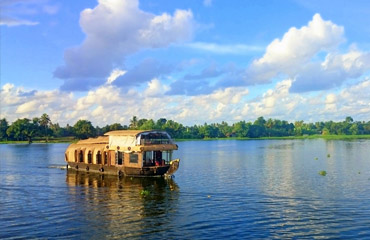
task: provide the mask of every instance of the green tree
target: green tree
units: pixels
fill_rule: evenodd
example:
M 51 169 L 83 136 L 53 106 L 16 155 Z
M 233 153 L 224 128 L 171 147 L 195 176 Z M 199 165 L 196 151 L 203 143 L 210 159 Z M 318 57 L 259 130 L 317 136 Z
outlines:
M 7 140 L 8 135 L 7 134 L 6 132 L 9 126 L 7 120 L 4 118 L 0 120 L 0 140 Z
M 109 131 L 119 130 L 123 130 L 125 128 L 119 123 L 115 123 L 109 126 Z
M 353 121 L 354 121 L 352 117 L 348 116 L 345 118 L 345 122 L 349 123 L 353 123 Z
M 159 129 L 163 129 L 163 127 L 166 123 L 168 121 L 164 118 L 159 118 L 161 119 L 158 119 L 156 123 L 156 127 L 154 128 Z
M 330 133 L 329 129 L 325 127 L 322 129 L 322 135 L 329 135 Z
M 255 122 L 250 127 L 248 133 L 248 137 L 252 137 L 253 138 L 266 136 L 266 130 L 265 123 L 266 125 L 266 121 L 262 116 L 255 120 Z
M 294 131 L 296 136 L 302 136 L 303 134 L 304 121 L 302 120 L 300 121 L 295 121 L 294 126 Z
M 250 127 L 250 123 L 247 124 L 245 121 L 240 121 L 234 124 L 233 123 L 232 129 L 233 133 L 237 136 L 235 137 L 247 137 L 248 132 Z
M 51 135 L 55 136 L 56 137 L 62 137 L 63 135 L 63 130 L 59 125 L 58 123 L 55 124 L 51 123 L 49 129 L 51 131 Z
M 84 139 L 95 136 L 95 129 L 92 125 L 90 121 L 84 120 L 78 120 L 74 126 L 73 125 L 73 130 L 76 137 L 80 139 Z
M 13 139 L 18 140 L 26 140 L 30 143 L 32 142 L 32 138 L 36 136 L 38 129 L 38 125 L 36 125 L 36 123 L 31 121 L 30 119 L 25 118 L 23 119 L 19 119 L 17 120 L 13 123 L 11 125 L 7 130 L 7 135 Z
M 51 123 L 51 121 L 49 117 L 45 112 L 39 119 L 39 123 L 41 127 L 43 130 L 43 134 L 46 138 L 46 142 L 48 142 L 48 139 L 51 132 L 49 128 L 49 127 Z
M 139 119 L 137 122 L 137 128 L 140 129 L 142 125 L 143 125 L 149 120 L 145 119 Z
M 267 129 L 267 133 L 270 138 L 272 134 L 273 135 L 274 130 L 273 132 L 274 124 L 274 119 L 273 121 L 270 117 L 265 124 L 265 126 Z
M 254 138 L 263 137 L 265 132 L 264 130 L 265 130 L 262 126 L 253 124 L 251 125 L 250 125 L 247 136 L 251 138 Z
M 263 127 L 265 126 L 266 122 L 266 121 L 262 116 L 260 117 L 256 120 L 255 121 L 253 124 L 253 125 L 257 125 Z
M 163 130 L 167 131 L 170 135 L 171 137 L 176 138 L 182 138 L 183 134 L 183 133 L 185 129 L 182 124 L 180 124 L 172 120 L 168 120 L 164 126 L 163 125 Z
M 136 129 L 138 126 L 138 120 L 136 116 L 133 116 L 131 120 L 130 119 L 130 123 L 129 128 L 132 129 Z
M 350 134 L 355 135 L 359 134 L 359 126 L 356 122 L 355 124 L 352 124 L 352 125 L 349 129 Z
M 155 129 L 155 122 L 151 119 L 149 120 L 148 120 L 141 124 L 139 128 L 142 130 L 151 130 Z

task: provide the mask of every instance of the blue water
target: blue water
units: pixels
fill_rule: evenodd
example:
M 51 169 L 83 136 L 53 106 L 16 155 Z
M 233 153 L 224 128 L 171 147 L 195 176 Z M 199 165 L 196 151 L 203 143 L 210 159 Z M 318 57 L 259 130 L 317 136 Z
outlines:
M 174 156 L 181 158 L 180 167 L 173 180 L 158 178 L 122 178 L 72 172 L 60 169 L 64 164 L 64 153 L 68 144 L 0 145 L 0 239 L 28 239 L 32 238 L 51 239 L 122 239 L 126 238 L 137 239 L 276 239 L 355 239 L 370 238 L 370 140 L 336 141 L 316 140 L 252 140 L 192 141 L 178 142 L 179 149 Z M 319 175 L 319 171 L 326 171 L 326 176 Z

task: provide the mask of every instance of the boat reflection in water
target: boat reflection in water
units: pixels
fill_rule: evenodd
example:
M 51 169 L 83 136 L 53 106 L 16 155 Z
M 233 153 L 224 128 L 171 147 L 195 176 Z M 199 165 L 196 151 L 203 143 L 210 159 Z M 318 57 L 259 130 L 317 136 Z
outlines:
M 70 198 L 68 203 L 71 207 L 71 211 L 75 211 L 73 225 L 77 234 L 82 234 L 88 238 L 119 238 L 153 236 L 151 234 L 156 231 L 156 237 L 165 237 L 169 230 L 173 233 L 173 228 L 176 228 L 174 221 L 178 208 L 179 188 L 173 179 L 157 178 L 143 178 L 121 177 L 76 171 L 72 169 L 68 169 L 66 176 Z

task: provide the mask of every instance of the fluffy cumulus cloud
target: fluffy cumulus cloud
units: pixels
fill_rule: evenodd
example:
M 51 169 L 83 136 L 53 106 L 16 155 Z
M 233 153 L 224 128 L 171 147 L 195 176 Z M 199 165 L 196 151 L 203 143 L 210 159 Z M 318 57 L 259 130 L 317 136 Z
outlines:
M 264 93 L 263 93 L 261 97 L 247 104 L 246 107 L 247 109 L 252 111 L 255 116 L 273 116 L 277 118 L 280 115 L 289 115 L 302 100 L 299 96 L 291 95 L 290 96 L 289 92 L 292 82 L 291 80 L 283 80 L 276 85 L 274 89 L 269 89 Z
M 249 67 L 248 72 L 257 82 L 265 82 L 269 81 L 279 73 L 285 73 L 291 75 L 295 75 L 300 67 L 308 62 L 314 56 L 321 51 L 330 49 L 340 44 L 344 40 L 343 35 L 344 31 L 343 27 L 338 26 L 329 21 L 324 21 L 319 14 L 315 14 L 307 26 L 298 29 L 294 27 L 284 34 L 283 39 L 276 39 L 267 46 L 265 54 L 260 58 L 255 60 Z
M 54 73 L 55 77 L 65 79 L 65 83 L 61 88 L 67 90 L 85 90 L 85 86 L 96 86 L 102 84 L 104 80 L 114 68 L 122 66 L 125 57 L 142 49 L 166 47 L 172 43 L 180 42 L 190 40 L 193 34 L 193 13 L 189 10 L 176 10 L 173 15 L 166 13 L 158 15 L 143 11 L 139 7 L 138 0 L 99 0 L 99 4 L 93 9 L 86 9 L 80 13 L 80 24 L 83 31 L 86 35 L 84 42 L 79 46 L 67 49 L 64 54 L 64 58 L 65 64 L 57 68 Z
M 57 90 L 53 91 L 29 91 L 7 83 L 2 87 L 0 95 L 4 102 L 1 107 L 1 118 L 5 117 L 11 122 L 18 118 L 29 118 L 38 117 L 45 113 L 49 114 L 53 122 L 59 122 L 62 126 L 68 123 L 72 125 L 79 119 L 88 119 L 95 125 L 103 126 L 117 122 L 127 125 L 134 114 L 140 118 L 147 118 L 158 119 L 164 117 L 189 125 L 226 121 L 232 123 L 242 120 L 252 121 L 261 116 L 292 121 L 303 119 L 307 121 L 323 121 L 329 119 L 339 121 L 350 115 L 356 120 L 370 120 L 370 79 L 366 78 L 360 82 L 352 85 L 340 91 L 328 93 L 308 94 L 303 95 L 291 92 L 293 80 L 289 79 L 278 82 L 274 87 L 265 91 L 254 98 L 250 98 L 250 92 L 254 90 L 243 87 L 230 87 L 213 91 L 209 94 L 204 94 L 195 96 L 165 95 L 170 87 L 157 79 L 152 79 L 143 90 L 132 89 L 125 91 L 108 82 L 101 86 L 88 92 L 86 96 L 79 97 L 72 94 Z
M 304 26 L 298 29 L 293 27 L 280 39 L 276 39 L 267 46 L 265 54 L 260 58 L 256 59 L 247 69 L 246 74 L 246 80 L 247 84 L 260 84 L 272 82 L 276 77 L 283 75 L 293 79 L 291 92 L 299 92 L 314 91 L 328 89 L 339 86 L 348 79 L 359 77 L 370 69 L 370 55 L 355 48 L 350 49 L 347 53 L 340 54 L 337 47 L 345 41 L 344 34 L 344 28 L 335 24 L 330 21 L 324 21 L 319 14 L 315 14 L 307 26 Z M 326 54 L 325 60 L 320 60 L 318 55 L 322 53 Z
M 364 80 L 347 88 L 344 89 L 337 94 L 336 95 L 336 103 L 337 107 L 337 111 L 333 114 L 339 118 L 345 113 L 347 113 L 347 116 L 355 116 L 359 119 L 370 120 L 370 94 L 369 96 L 370 88 L 370 78 L 365 78 Z
M 71 107 L 75 104 L 73 94 L 68 94 L 57 90 L 49 91 L 41 91 L 31 90 L 33 91 L 26 90 L 22 87 L 17 87 L 12 84 L 5 84 L 0 91 L 0 96 L 2 100 L 0 117 L 6 117 L 10 122 L 18 118 L 28 118 L 39 117 L 45 112 L 49 114 L 52 120 L 56 121 L 57 120 L 64 124 L 66 123 L 65 114 L 69 112 Z

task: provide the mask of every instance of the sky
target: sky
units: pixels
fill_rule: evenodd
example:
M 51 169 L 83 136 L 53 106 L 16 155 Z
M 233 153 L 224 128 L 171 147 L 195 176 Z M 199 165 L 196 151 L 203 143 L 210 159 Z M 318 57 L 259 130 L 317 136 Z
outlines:
M 253 121 L 259 117 L 293 121 L 303 120 L 307 122 L 326 121 L 342 121 L 349 115 L 356 121 L 370 121 L 370 1 L 364 0 L 349 1 L 345 0 L 247 0 L 243 1 L 197 0 L 178 1 L 164 0 L 96 0 L 74 1 L 50 0 L 0 0 L 0 85 L 1 105 L 0 118 L 6 118 L 10 123 L 19 118 L 35 118 L 46 112 L 54 123 L 58 122 L 61 126 L 72 125 L 80 119 L 90 120 L 96 127 L 115 123 L 128 124 L 132 117 L 151 119 L 167 118 L 188 125 L 227 122 L 231 124 L 242 120 Z

